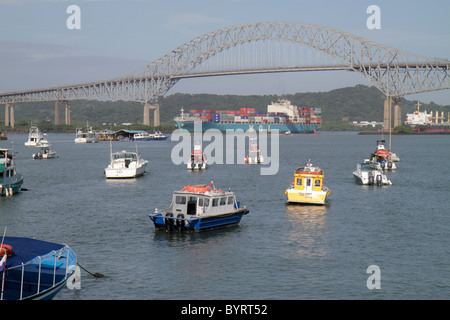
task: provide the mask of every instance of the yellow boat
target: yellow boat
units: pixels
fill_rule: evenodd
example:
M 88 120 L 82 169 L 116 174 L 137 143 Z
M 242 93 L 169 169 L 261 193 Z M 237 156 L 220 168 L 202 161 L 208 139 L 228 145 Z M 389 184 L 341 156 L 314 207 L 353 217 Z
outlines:
M 331 190 L 325 186 L 323 181 L 324 175 L 323 171 L 318 167 L 313 167 L 309 160 L 307 165 L 297 168 L 294 174 L 293 184 L 289 188 L 285 190 L 285 194 L 287 194 L 289 204 L 290 203 L 317 204 L 324 205 L 327 197 L 331 194 Z

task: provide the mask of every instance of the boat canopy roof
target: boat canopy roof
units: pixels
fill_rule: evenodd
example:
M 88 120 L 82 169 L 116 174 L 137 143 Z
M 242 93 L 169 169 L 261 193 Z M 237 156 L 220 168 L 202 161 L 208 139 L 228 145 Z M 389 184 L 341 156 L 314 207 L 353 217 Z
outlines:
M 2 243 L 12 246 L 13 255 L 8 257 L 5 265 L 9 268 L 20 265 L 24 262 L 24 264 L 38 257 L 38 256 L 42 257 L 54 251 L 58 251 L 66 246 L 62 244 L 53 243 L 45 241 L 22 237 L 5 237 Z
M 323 175 L 323 170 L 318 167 L 307 166 L 304 166 L 297 168 L 295 172 L 295 175 Z
M 235 193 L 231 192 L 227 192 L 217 189 L 210 187 L 212 186 L 202 185 L 188 185 L 175 193 L 184 193 L 199 194 L 207 196 L 229 195 L 233 195 Z

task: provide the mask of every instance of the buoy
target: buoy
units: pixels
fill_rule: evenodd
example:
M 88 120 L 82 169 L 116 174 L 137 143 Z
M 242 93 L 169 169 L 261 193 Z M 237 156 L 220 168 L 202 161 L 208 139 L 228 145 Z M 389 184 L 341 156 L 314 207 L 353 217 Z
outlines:
M 316 130 L 314 130 L 314 135 L 316 135 Z
M 12 246 L 5 244 L 0 244 L 0 258 L 4 256 L 5 254 L 8 255 L 12 253 Z

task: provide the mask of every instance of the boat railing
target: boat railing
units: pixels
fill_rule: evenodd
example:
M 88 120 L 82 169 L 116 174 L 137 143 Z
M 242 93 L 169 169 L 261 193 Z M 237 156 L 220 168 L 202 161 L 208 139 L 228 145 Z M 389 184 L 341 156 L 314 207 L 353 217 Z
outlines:
M 34 294 L 39 294 L 41 291 L 41 286 L 42 264 L 44 260 L 49 261 L 50 257 L 54 256 L 53 267 L 52 282 L 52 286 L 56 286 L 56 281 L 57 269 L 63 265 L 57 265 L 57 261 L 67 250 L 67 260 L 65 264 L 65 269 L 64 278 L 66 280 L 69 266 L 69 259 L 70 249 L 67 245 L 57 251 L 53 250 L 49 253 L 44 256 L 40 256 L 25 263 L 18 265 L 6 268 L 3 270 L 1 278 L 2 280 L 1 285 L 1 289 L 0 300 L 3 300 L 5 283 L 5 276 L 7 272 L 17 269 L 21 269 L 20 284 L 20 294 L 19 299 L 22 300 L 23 296 L 24 287 L 30 287 L 30 283 L 25 280 L 25 269 L 27 266 L 36 265 L 38 261 L 38 269 L 37 290 Z M 18 283 L 18 280 L 14 280 L 14 282 Z

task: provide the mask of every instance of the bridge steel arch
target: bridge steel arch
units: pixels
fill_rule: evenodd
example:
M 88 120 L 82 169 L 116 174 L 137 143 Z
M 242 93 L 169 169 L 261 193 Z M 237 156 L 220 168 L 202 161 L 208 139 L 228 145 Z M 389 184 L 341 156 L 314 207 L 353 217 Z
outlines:
M 112 80 L 44 89 L 0 94 L 0 103 L 63 100 L 115 100 L 138 101 L 146 104 L 157 100 L 158 96 L 162 96 L 182 78 L 218 75 L 312 70 L 310 67 L 298 68 L 281 67 L 277 69 L 269 68 L 262 68 L 195 74 L 194 69 L 210 58 L 228 49 L 247 43 L 265 40 L 279 40 L 297 43 L 315 49 L 340 61 L 341 65 L 328 67 L 327 70 L 350 70 L 358 72 L 387 96 L 397 97 L 409 94 L 450 88 L 449 61 L 405 53 L 398 50 L 383 46 L 348 33 L 325 27 L 298 23 L 266 22 L 246 24 L 224 28 L 200 36 L 180 46 L 135 72 Z

